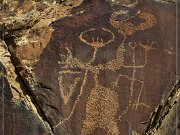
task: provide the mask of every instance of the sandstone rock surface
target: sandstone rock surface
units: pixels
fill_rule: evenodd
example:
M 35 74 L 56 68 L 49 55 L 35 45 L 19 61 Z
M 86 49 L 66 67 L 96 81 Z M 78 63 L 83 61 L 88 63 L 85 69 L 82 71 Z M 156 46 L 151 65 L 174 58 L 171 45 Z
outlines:
M 2 127 L 0 133 L 6 135 L 29 135 L 45 135 L 47 134 L 62 135 L 134 135 L 149 134 L 160 135 L 171 135 L 179 132 L 178 128 L 180 87 L 178 66 L 180 67 L 179 57 L 178 53 L 180 50 L 178 46 L 177 33 L 178 14 L 177 13 L 175 1 L 123 0 L 67 0 L 63 1 L 29 0 L 19 1 L 6 0 L 0 5 L 2 12 L 0 13 L 1 23 L 0 32 L 2 36 L 0 42 L 0 73 L 1 103 Z M 9 131 L 7 128 L 8 123 L 12 123 Z M 21 130 L 22 124 L 25 127 Z

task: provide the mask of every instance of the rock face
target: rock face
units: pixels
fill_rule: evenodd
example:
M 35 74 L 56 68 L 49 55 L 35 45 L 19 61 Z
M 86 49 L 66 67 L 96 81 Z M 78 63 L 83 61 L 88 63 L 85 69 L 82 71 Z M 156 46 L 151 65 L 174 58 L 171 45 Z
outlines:
M 17 134 L 22 135 L 24 134 L 29 135 L 40 135 L 47 134 L 51 135 L 52 133 L 50 128 L 47 123 L 44 122 L 36 113 L 32 108 L 30 101 L 26 101 L 29 99 L 26 96 L 20 100 L 17 100 L 13 99 L 13 94 L 11 90 L 11 87 L 9 83 L 6 75 L 7 75 L 5 68 L 2 64 L 1 62 L 0 65 L 0 88 L 2 91 L 1 90 L 0 100 L 1 98 L 0 107 L 0 115 L 1 127 L 0 134 L 3 135 L 3 134 L 8 135 L 13 135 L 11 134 L 19 135 Z
M 178 50 L 176 36 L 176 14 L 175 3 L 158 1 L 150 1 L 146 0 L 140 1 L 129 0 L 121 1 L 96 0 L 72 1 L 68 0 L 63 2 L 31 1 L 25 1 L 20 4 L 15 12 L 14 16 L 16 21 L 14 27 L 9 24 L 14 20 L 9 16 L 11 12 L 4 10 L 4 16 L 1 23 L 2 25 L 1 33 L 4 33 L 0 46 L 1 63 L 1 89 L 7 92 L 1 95 L 2 103 L 1 112 L 4 123 L 4 127 L 12 121 L 11 130 L 4 135 L 16 134 L 21 135 L 27 134 L 38 135 L 52 134 L 61 135 L 130 135 L 150 134 L 167 135 L 174 134 L 177 129 L 173 122 L 175 120 L 180 93 L 179 90 L 179 83 L 173 88 L 177 82 L 179 73 L 176 67 L 179 64 L 177 54 Z M 166 122 L 168 118 L 171 122 L 169 123 L 175 127 L 170 130 L 166 130 L 163 134 L 161 127 L 166 127 Z M 22 124 L 26 126 L 23 131 L 19 130 Z M 29 3 L 33 3 L 34 8 L 28 8 Z M 1 133 L 6 132 L 7 128 L 2 128 Z M 18 106 L 14 107 L 17 101 L 19 101 Z M 11 5 L 6 4 L 8 9 Z M 28 17 L 32 12 L 33 16 Z M 5 69 L 8 70 L 6 76 Z M 30 109 L 27 109 L 28 104 Z

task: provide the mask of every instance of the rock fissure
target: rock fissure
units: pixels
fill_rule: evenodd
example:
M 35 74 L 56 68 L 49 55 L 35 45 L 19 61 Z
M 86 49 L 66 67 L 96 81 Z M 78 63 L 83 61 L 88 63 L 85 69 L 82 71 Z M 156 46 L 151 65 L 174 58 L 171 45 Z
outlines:
M 11 59 L 13 66 L 14 64 L 16 74 L 19 76 L 21 83 L 26 89 L 26 94 L 30 97 L 31 101 L 28 102 L 31 102 L 34 106 L 34 108 L 35 106 L 38 113 L 38 115 L 43 119 L 41 120 L 45 120 L 43 121 L 48 124 L 51 129 L 50 133 L 51 131 L 54 135 L 54 130 L 52 126 L 49 121 L 44 112 L 40 106 L 36 98 L 36 97 L 32 92 L 30 88 L 27 84 L 26 82 L 19 72 L 19 69 L 18 71 L 17 66 L 15 62 L 14 61 L 16 58 L 15 57 L 11 52 L 9 48 L 9 46 L 12 42 L 13 41 L 9 42 L 6 37 L 5 40 L 4 40 L 8 48 L 8 50 L 11 55 Z
M 159 106 L 156 110 L 152 115 L 149 121 L 150 121 L 145 133 L 145 135 L 151 135 L 152 133 L 156 133 L 156 132 L 161 126 L 161 125 L 164 121 L 166 117 L 174 106 L 175 106 L 179 103 L 180 97 L 180 79 L 174 87 L 172 91 L 167 99 L 167 100 L 164 104 L 160 105 Z
M 3 56 L 3 60 L 9 57 L 8 61 L 11 65 L 14 76 L 8 71 L 7 79 L 10 85 L 9 93 L 12 93 L 12 102 L 17 100 L 17 105 L 22 105 L 26 109 L 28 113 L 24 112 L 20 115 L 24 114 L 31 118 L 29 113 L 33 112 L 38 118 L 36 122 L 41 121 L 41 125 L 46 132 L 45 135 L 49 134 L 58 135 L 85 135 L 89 134 L 98 135 L 104 135 L 108 134 L 117 135 L 126 134 L 138 135 L 142 134 L 147 135 L 166 135 L 173 134 L 175 130 L 168 132 L 164 131 L 177 125 L 167 122 L 172 117 L 171 121 L 175 120 L 175 107 L 179 105 L 180 89 L 180 81 L 172 88 L 175 83 L 175 63 L 174 59 L 176 55 L 174 35 L 175 30 L 174 15 L 175 0 L 89 0 L 55 0 L 51 1 L 45 0 L 6 0 L 5 4 L 6 8 L 0 15 L 1 20 L 0 25 L 0 29 L 1 39 L 5 42 L 8 50 L 6 54 L 1 52 L 1 40 L 0 43 L 0 57 Z M 33 127 L 36 131 L 31 134 L 39 134 L 38 127 Z M 20 108 L 16 114 L 8 112 L 14 118 L 19 112 Z M 163 22 L 167 22 L 168 27 Z M 0 8 L 3 6 L 0 2 Z

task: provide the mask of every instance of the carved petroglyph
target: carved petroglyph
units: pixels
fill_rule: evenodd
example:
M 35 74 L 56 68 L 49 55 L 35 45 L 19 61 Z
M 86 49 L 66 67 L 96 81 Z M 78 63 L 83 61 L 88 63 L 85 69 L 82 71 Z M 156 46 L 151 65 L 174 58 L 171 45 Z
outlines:
M 117 31 L 125 36 L 127 36 L 135 34 L 135 32 L 145 30 L 150 28 L 153 27 L 156 22 L 156 19 L 152 14 L 144 12 L 138 11 L 136 15 L 135 15 L 130 18 L 120 21 L 119 21 L 116 19 L 118 15 L 120 15 L 126 12 L 122 12 L 120 9 L 120 11 L 114 12 L 111 17 L 110 21 L 112 26 L 113 26 L 117 29 L 119 30 Z M 135 25 L 132 23 L 128 21 L 130 19 L 136 17 L 136 16 L 140 19 L 144 21 L 144 22 L 137 25 Z
M 63 75 L 61 74 L 70 74 L 68 73 L 73 74 L 75 73 L 76 75 L 76 72 L 65 71 L 63 72 L 59 72 L 59 79 L 58 77 L 59 83 L 60 95 L 61 95 L 65 105 L 66 104 L 67 104 L 69 100 L 69 99 L 72 95 L 76 86 L 77 86 L 77 84 L 80 80 L 80 78 L 79 77 L 75 78 L 73 84 L 69 84 L 71 85 L 67 87 L 63 81 Z
M 111 93 L 111 90 L 99 85 L 99 83 L 97 77 L 99 70 L 110 69 L 113 67 L 115 68 L 113 69 L 120 69 L 118 68 L 122 65 L 123 61 L 122 59 L 124 51 L 123 46 L 120 46 L 118 50 L 117 51 L 116 59 L 108 63 L 107 66 L 104 66 L 104 64 L 99 64 L 95 66 L 91 65 L 91 63 L 95 60 L 97 51 L 98 51 L 98 48 L 103 47 L 114 40 L 114 34 L 110 31 L 106 29 L 102 28 L 102 30 L 111 34 L 112 36 L 112 38 L 106 42 L 102 41 L 104 40 L 102 39 L 99 40 L 97 37 L 95 42 L 93 39 L 91 43 L 86 40 L 83 38 L 83 34 L 89 31 L 93 31 L 96 29 L 91 29 L 82 33 L 81 33 L 79 37 L 81 41 L 93 47 L 94 49 L 94 51 L 92 59 L 87 63 L 83 63 L 77 59 L 72 57 L 72 53 L 70 49 L 68 48 L 66 48 L 67 52 L 68 52 L 67 57 L 63 56 L 65 60 L 66 61 L 59 61 L 58 63 L 65 66 L 62 67 L 65 68 L 73 68 L 78 67 L 82 69 L 85 69 L 86 72 L 85 73 L 82 85 L 80 89 L 80 93 L 77 98 L 70 114 L 69 117 L 66 118 L 55 126 L 56 127 L 60 125 L 71 118 L 72 114 L 73 114 L 77 104 L 79 102 L 80 98 L 83 93 L 84 87 L 86 84 L 87 74 L 89 70 L 95 74 L 94 76 L 95 86 L 93 91 L 92 89 L 91 95 L 93 95 L 89 97 L 93 97 L 94 94 L 99 95 L 99 97 L 102 97 L 99 94 L 100 90 L 102 93 L 104 90 L 108 92 L 109 90 L 109 93 L 110 97 L 103 99 L 106 101 L 111 101 L 111 102 L 105 102 L 102 104 L 106 104 L 110 103 L 114 100 L 116 99 L 116 107 L 113 105 L 110 116 L 107 115 L 109 114 L 104 114 L 104 117 L 101 117 L 105 119 L 104 120 L 110 117 L 112 118 L 109 120 L 111 123 L 111 124 L 104 124 L 107 128 L 112 127 L 112 123 L 115 123 L 116 123 L 115 118 L 116 112 L 112 109 L 116 108 L 117 111 L 118 106 L 119 106 L 117 98 L 114 98 L 118 96 L 117 95 L 113 90 Z M 119 132 L 117 126 L 115 126 L 114 129 L 109 130 L 109 132 L 118 134 Z M 62 83 L 63 85 L 62 79 L 63 78 L 59 77 L 59 82 L 60 82 L 59 86 L 62 88 L 63 88 Z M 74 70 L 73 72 L 68 70 L 64 71 L 60 71 L 59 73 L 74 73 Z M 98 124 L 103 125 L 103 121 L 102 123 L 97 122 L 99 121 L 93 121 Z M 84 122 L 85 125 L 88 123 L 89 119 L 87 119 Z M 86 132 L 86 126 L 85 126 L 83 132 Z M 92 105 L 90 100 L 89 106 L 93 106 Z M 75 82 L 74 87 L 70 87 L 73 89 L 77 83 L 76 84 Z M 89 115 L 93 115 L 90 111 L 89 114 Z M 100 100 L 98 100 L 98 102 L 103 102 Z M 102 94 L 105 95 L 106 95 L 106 93 Z M 63 93 L 60 95 L 64 95 Z M 110 99 L 114 99 L 112 101 Z M 104 128 L 103 126 L 100 127 Z M 88 118 L 90 116 L 86 117 Z M 107 105 L 110 106 L 112 105 Z
M 156 22 L 155 17 L 151 14 L 139 11 L 134 17 L 137 16 L 145 22 L 138 25 L 135 25 L 127 21 L 130 19 L 121 21 L 113 20 L 117 15 L 121 14 L 125 14 L 129 11 L 119 12 L 115 12 L 111 17 L 111 23 L 124 37 L 123 41 L 120 44 L 116 52 L 116 57 L 106 63 L 95 64 L 97 65 L 91 64 L 95 61 L 99 49 L 109 44 L 115 40 L 115 36 L 110 30 L 103 28 L 99 29 L 109 35 L 111 38 L 105 41 L 106 40 L 98 36 L 94 38 L 95 36 L 91 34 L 92 40 L 89 41 L 84 35 L 98 30 L 93 28 L 80 33 L 79 38 L 82 42 L 94 48 L 94 51 L 91 59 L 87 62 L 83 62 L 73 56 L 70 48 L 66 47 L 67 53 L 66 55 L 62 55 L 63 60 L 58 62 L 62 69 L 65 69 L 59 72 L 60 76 L 63 74 L 78 74 L 82 72 L 67 70 L 68 69 L 79 68 L 85 71 L 80 90 L 80 92 L 72 108 L 72 110 L 69 116 L 60 121 L 55 127 L 59 126 L 70 119 L 74 113 L 77 105 L 80 101 L 81 97 L 84 92 L 87 81 L 88 73 L 92 73 L 94 77 L 94 86 L 91 91 L 88 100 L 86 107 L 86 116 L 82 123 L 81 135 L 91 134 L 97 128 L 101 128 L 108 131 L 108 134 L 117 135 L 121 134 L 117 125 L 117 121 L 121 119 L 126 112 L 130 109 L 136 110 L 140 107 L 145 107 L 149 108 L 151 107 L 140 101 L 141 95 L 145 85 L 143 81 L 136 78 L 137 69 L 143 69 L 148 63 L 148 52 L 153 49 L 153 42 L 148 41 L 144 45 L 141 41 L 131 42 L 127 43 L 132 51 L 132 64 L 128 65 L 124 65 L 124 54 L 126 50 L 125 47 L 125 41 L 128 36 L 134 34 L 135 32 L 151 28 Z M 98 78 L 99 72 L 105 70 L 118 71 L 121 67 L 131 69 L 133 72 L 131 77 L 125 74 L 119 74 L 118 76 L 109 88 L 105 87 L 100 83 Z M 119 103 L 118 99 L 118 95 L 115 90 L 118 86 L 119 82 L 122 77 L 128 79 L 130 83 L 130 87 L 129 90 L 130 92 L 128 104 L 124 110 L 121 110 L 122 113 L 118 116 L 118 112 L 121 103 Z M 75 78 L 74 82 L 69 88 L 69 92 L 65 98 L 64 90 L 62 93 L 64 87 L 62 77 L 59 77 L 59 85 L 61 89 L 61 94 L 64 99 L 66 105 L 71 96 L 77 84 L 80 80 L 80 78 Z M 139 65 L 136 61 L 136 47 L 141 47 L 144 51 L 144 63 Z M 135 82 L 139 82 L 140 86 L 139 94 L 136 100 L 134 98 L 134 88 Z
M 119 130 L 117 124 L 116 118 L 117 114 L 119 108 L 118 97 L 117 93 L 111 89 L 107 88 L 104 87 L 98 84 L 92 89 L 86 108 L 86 118 L 83 122 L 83 125 L 81 133 L 83 135 L 92 134 L 93 132 L 97 127 L 105 130 L 108 129 L 108 133 L 114 135 L 119 135 Z M 95 76 L 97 76 L 96 74 Z
M 102 27 L 102 31 L 107 32 L 112 36 L 112 38 L 106 42 L 105 43 L 101 37 L 101 40 L 98 36 L 95 40 L 92 36 L 92 42 L 87 41 L 84 37 L 83 39 L 83 36 L 84 34 L 92 31 L 96 31 L 97 30 L 93 28 L 91 29 L 81 33 L 79 37 L 80 41 L 81 41 L 87 44 L 88 45 L 89 45 L 95 48 L 99 48 L 103 47 L 113 41 L 114 41 L 115 36 L 114 35 L 110 30 L 103 28 Z
M 117 124 L 116 118 L 119 107 L 118 96 L 118 94 L 112 89 L 104 87 L 99 83 L 98 78 L 98 72 L 95 72 L 94 75 L 94 80 L 95 84 L 93 89 L 91 91 L 90 96 L 87 103 L 86 108 L 86 117 L 84 121 L 83 120 L 83 125 L 81 133 L 83 135 L 91 134 L 97 128 L 107 129 L 108 130 L 108 134 L 117 135 L 119 135 L 119 130 Z
M 137 107 L 142 107 L 143 106 L 149 108 L 151 107 L 147 105 L 144 103 L 140 102 L 140 99 L 142 91 L 144 87 L 144 82 L 141 80 L 137 79 L 135 75 L 137 71 L 137 69 L 143 69 L 147 64 L 147 58 L 148 60 L 147 55 L 148 51 L 149 51 L 155 48 L 152 48 L 153 43 L 150 43 L 148 40 L 146 44 L 142 44 L 141 42 L 129 42 L 128 44 L 131 49 L 132 49 L 133 52 L 132 63 L 133 61 L 132 65 L 123 65 L 125 64 L 121 65 L 126 68 L 131 68 L 133 71 L 133 73 L 131 77 L 128 77 L 130 76 L 120 74 L 117 78 L 115 82 L 112 83 L 113 88 L 114 87 L 117 87 L 117 85 L 119 81 L 119 79 L 121 76 L 127 78 L 130 82 L 131 80 L 130 89 L 130 96 L 129 105 L 127 107 L 122 113 L 119 117 L 119 120 L 121 120 L 122 116 L 131 108 L 128 108 L 132 106 L 132 110 L 133 109 L 137 110 L 139 108 Z M 137 46 L 141 46 L 144 50 L 145 54 L 144 58 L 145 57 L 144 63 L 141 65 L 137 65 L 135 60 L 136 56 L 135 50 Z M 134 93 L 134 85 L 136 81 L 140 83 L 141 85 L 140 91 L 138 97 L 139 98 L 135 101 L 132 101 Z
M 97 66 L 96 68 L 91 71 L 94 73 L 94 80 L 95 84 L 90 94 L 89 100 L 88 100 L 86 108 L 86 117 L 84 121 L 83 120 L 83 125 L 81 133 L 83 135 L 90 134 L 98 127 L 104 129 L 108 129 L 108 134 L 110 133 L 113 135 L 119 135 L 119 131 L 116 120 L 117 113 L 119 106 L 118 97 L 117 93 L 113 90 L 109 88 L 106 88 L 101 85 L 98 80 L 98 75 L 99 71 L 102 67 L 99 69 Z M 108 30 L 107 30 L 103 28 L 103 30 L 108 32 L 112 34 L 112 39 L 111 39 L 105 43 L 104 44 L 103 39 L 99 40 L 97 37 L 97 40 L 90 43 L 86 42 L 87 41 L 82 38 L 83 32 L 80 36 L 80 40 L 85 43 L 95 48 L 94 53 L 92 58 L 88 63 L 89 65 L 95 60 L 97 51 L 98 51 L 98 48 L 103 47 L 107 44 L 113 41 L 114 41 L 114 34 Z M 111 69 L 110 65 L 111 66 L 115 65 L 116 63 L 117 59 L 114 61 L 110 61 L 112 62 L 106 65 Z M 117 54 L 117 58 L 123 56 L 124 55 Z M 119 52 L 123 54 L 123 51 L 120 51 L 120 49 L 118 49 Z M 118 63 L 121 65 L 122 63 L 117 62 Z
M 136 70 L 140 68 L 141 69 L 143 69 L 147 64 L 147 55 L 148 51 L 155 48 L 152 48 L 153 42 L 151 44 L 148 40 L 147 43 L 148 44 L 143 44 L 139 41 L 137 42 L 129 42 L 129 44 L 128 44 L 133 51 L 133 64 L 131 65 L 123 65 L 125 64 L 121 65 L 126 68 L 130 68 L 133 69 L 133 73 L 132 77 L 130 77 L 126 75 L 122 75 L 120 74 L 117 79 L 116 82 L 113 83 L 113 87 L 117 86 L 120 76 L 126 77 L 127 78 L 131 81 L 131 85 L 130 90 L 131 91 L 130 96 L 129 104 L 127 107 L 119 117 L 119 119 L 128 111 L 130 106 L 132 106 L 133 109 L 137 110 L 140 105 L 140 107 L 144 106 L 148 108 L 150 108 L 150 106 L 140 102 L 140 99 L 142 91 L 144 86 L 144 82 L 135 78 Z M 119 15 L 128 13 L 128 11 L 124 12 L 120 10 L 121 11 L 114 12 L 111 17 L 110 21 L 112 26 L 114 26 L 118 31 L 120 33 L 124 35 L 124 37 L 126 37 L 130 35 L 135 34 L 135 32 L 145 30 L 151 28 L 156 23 L 156 19 L 152 14 L 139 11 L 133 16 L 132 17 L 125 20 L 119 21 L 115 18 Z M 137 46 L 141 46 L 144 49 L 145 53 L 145 57 L 144 64 L 140 65 L 136 65 L 135 58 L 136 58 L 135 49 Z M 137 101 L 132 102 L 133 95 L 134 91 L 134 85 L 135 81 L 137 81 L 141 83 L 140 93 L 139 93 Z M 137 17 L 136 16 L 140 17 L 138 18 L 140 19 L 144 21 L 144 22 L 137 25 L 132 24 L 134 23 L 128 22 L 131 18 Z

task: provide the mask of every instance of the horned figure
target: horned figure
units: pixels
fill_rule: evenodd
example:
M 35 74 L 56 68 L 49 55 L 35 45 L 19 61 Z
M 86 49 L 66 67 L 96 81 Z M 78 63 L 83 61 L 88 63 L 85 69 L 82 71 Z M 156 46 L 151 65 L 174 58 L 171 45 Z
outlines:
M 99 127 L 103 129 L 108 129 L 108 134 L 117 135 L 121 134 L 120 133 L 117 124 L 116 116 L 119 108 L 118 96 L 117 93 L 112 89 L 116 87 L 119 80 L 119 77 L 124 75 L 120 74 L 113 86 L 113 88 L 107 88 L 103 87 L 98 81 L 98 74 L 99 70 L 96 70 L 95 74 L 94 72 L 95 85 L 91 92 L 89 100 L 86 107 L 86 118 L 83 122 L 82 135 L 91 134 L 95 129 Z M 129 106 L 123 111 L 121 116 L 118 117 L 121 118 L 128 110 L 130 106 L 133 106 L 136 110 L 138 106 L 143 106 L 150 107 L 145 104 L 141 103 L 140 103 L 139 99 L 144 85 L 144 82 L 135 78 L 136 69 L 139 68 L 143 68 L 147 63 L 147 58 L 146 56 L 144 65 L 138 66 L 136 64 L 134 58 L 135 60 L 135 53 L 134 53 L 133 54 L 133 65 L 128 65 L 128 66 L 123 64 L 124 58 L 123 54 L 124 52 L 124 42 L 127 36 L 132 35 L 137 31 L 139 31 L 151 28 L 156 22 L 156 20 L 154 16 L 148 13 L 138 11 L 136 15 L 137 16 L 141 19 L 145 21 L 144 22 L 138 25 L 134 25 L 133 23 L 127 21 L 129 20 L 127 19 L 120 22 L 115 19 L 118 15 L 122 13 L 123 14 L 129 12 L 127 11 L 118 11 L 120 12 L 115 12 L 111 17 L 111 23 L 118 31 L 120 33 L 124 36 L 124 41 L 123 39 L 122 43 L 119 48 L 116 59 L 109 62 L 111 66 L 110 70 L 115 70 L 120 67 L 123 66 L 127 68 L 131 68 L 133 69 L 133 73 L 132 77 L 125 76 L 123 77 L 126 77 L 131 81 Z M 91 46 L 95 48 L 93 58 L 91 62 L 95 59 L 95 55 L 97 51 L 97 48 L 102 47 L 106 44 L 103 44 L 98 40 L 94 42 L 90 43 L 81 37 L 84 33 L 83 32 L 80 36 L 80 40 Z M 141 88 L 137 102 L 133 103 L 132 102 L 133 92 L 134 82 L 137 81 L 141 83 Z M 138 45 L 144 48 L 146 55 L 149 50 L 153 49 L 152 44 L 148 45 L 144 45 L 139 42 L 135 42 L 137 43 L 130 42 L 128 45 L 130 46 L 133 51 L 133 52 L 135 52 L 135 49 Z M 104 66 L 109 67 L 108 63 Z M 114 63 L 118 63 L 118 66 L 114 66 L 117 65 Z M 108 43 L 112 42 L 110 40 Z
M 114 12 L 111 17 L 110 21 L 113 27 L 114 26 L 117 30 L 118 28 L 118 32 L 125 36 L 129 36 L 135 34 L 135 32 L 140 31 L 141 31 L 151 28 L 156 23 L 156 19 L 152 14 L 144 12 L 138 11 L 135 12 L 137 13 L 129 18 L 127 18 L 121 21 L 118 21 L 117 17 L 120 15 L 127 14 L 129 14 L 127 13 L 131 11 L 125 10 L 120 10 L 115 12 Z M 137 17 L 142 20 L 144 21 L 144 22 L 137 25 L 134 24 L 129 21 L 130 19 L 134 18 Z
M 98 66 L 92 70 L 92 71 L 94 75 L 94 80 L 95 84 L 93 89 L 91 91 L 89 99 L 86 106 L 86 118 L 83 122 L 83 126 L 81 132 L 82 135 L 92 134 L 95 129 L 97 128 L 108 129 L 108 134 L 117 135 L 119 135 L 119 131 L 116 120 L 116 116 L 118 111 L 119 106 L 118 99 L 118 95 L 113 89 L 107 88 L 101 85 L 98 79 L 98 74 L 100 70 L 104 67 L 99 66 L 98 68 Z M 84 34 L 91 31 L 96 31 L 96 29 L 91 29 L 82 33 L 81 33 L 79 37 L 81 41 L 91 46 L 95 49 L 94 52 L 93 57 L 89 62 L 90 65 L 95 59 L 98 48 L 104 47 L 106 45 L 114 41 L 114 34 L 110 31 L 104 28 L 102 28 L 103 31 L 108 33 L 111 35 L 111 39 L 107 40 L 109 41 L 104 42 L 102 38 L 97 37 L 96 40 L 92 39 L 92 42 L 89 42 L 85 39 L 83 37 Z M 105 66 L 110 68 L 113 67 L 113 62 L 110 63 Z M 123 49 L 121 49 L 121 54 L 120 54 L 122 58 L 123 55 Z M 120 57 L 120 61 L 119 66 L 122 65 L 123 61 L 122 62 Z
M 147 42 L 147 44 L 142 44 L 140 41 L 127 43 L 132 51 L 133 53 L 132 60 L 133 58 L 133 63 L 129 65 L 125 65 L 124 63 L 125 43 L 126 37 L 135 34 L 135 32 L 140 31 L 151 28 L 156 22 L 155 17 L 151 14 L 143 12 L 138 11 L 135 15 L 130 18 L 137 17 L 145 22 L 135 25 L 128 20 L 131 18 L 124 19 L 119 22 L 116 18 L 120 15 L 126 14 L 130 11 L 126 10 L 120 10 L 113 13 L 110 20 L 111 25 L 115 27 L 118 31 L 124 38 L 118 47 L 115 54 L 115 58 L 112 59 L 105 63 L 97 64 L 93 64 L 97 56 L 98 50 L 108 45 L 112 45 L 112 43 L 115 39 L 115 34 L 106 28 L 101 28 L 97 29 L 93 28 L 80 33 L 79 38 L 85 44 L 83 45 L 88 45 L 94 48 L 93 54 L 91 59 L 87 62 L 83 62 L 77 58 L 73 57 L 71 50 L 66 46 L 67 54 L 65 61 L 60 61 L 57 63 L 64 65 L 64 68 L 79 68 L 85 71 L 85 73 L 82 82 L 83 82 L 76 100 L 71 112 L 69 116 L 60 121 L 55 127 L 56 127 L 69 120 L 72 116 L 75 110 L 77 105 L 80 101 L 80 98 L 83 94 L 86 86 L 89 73 L 91 73 L 93 77 L 93 84 L 86 106 L 86 114 L 85 118 L 82 122 L 82 126 L 81 133 L 83 135 L 88 135 L 93 133 L 96 128 L 101 128 L 108 132 L 109 135 L 119 135 L 120 133 L 118 126 L 118 122 L 124 114 L 126 114 L 130 107 L 134 107 L 136 110 L 140 106 L 150 107 L 145 104 L 141 103 L 140 100 L 141 93 L 143 89 L 144 83 L 143 81 L 139 80 L 135 77 L 136 71 L 138 69 L 143 69 L 147 64 L 147 55 L 148 51 L 152 50 L 152 43 Z M 118 117 L 118 113 L 120 109 L 120 105 L 118 95 L 116 91 L 117 85 L 119 83 L 120 77 L 124 77 L 129 80 L 130 84 L 130 92 L 128 104 L 127 106 Z M 100 83 L 99 78 L 99 71 L 110 70 L 115 72 L 121 68 L 121 67 L 129 69 L 132 69 L 133 73 L 132 76 L 124 75 L 118 73 L 118 76 L 109 88 Z M 136 58 L 135 49 L 138 45 L 139 46 L 144 49 L 145 53 L 145 60 L 143 65 L 137 65 L 135 59 Z M 141 85 L 140 92 L 137 101 L 133 101 L 134 84 L 137 80 Z M 98 33 L 100 31 L 108 35 L 109 39 L 104 38 L 99 36 L 94 36 L 93 32 Z M 85 36 L 86 34 L 93 38 L 90 40 Z M 62 81 L 63 78 L 60 78 L 60 84 L 63 89 Z M 78 77 L 74 83 L 76 85 L 79 80 Z M 66 104 L 69 100 L 64 100 Z M 71 98 L 69 95 L 67 99 Z M 70 87 L 73 89 L 75 86 Z

